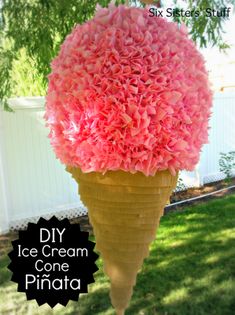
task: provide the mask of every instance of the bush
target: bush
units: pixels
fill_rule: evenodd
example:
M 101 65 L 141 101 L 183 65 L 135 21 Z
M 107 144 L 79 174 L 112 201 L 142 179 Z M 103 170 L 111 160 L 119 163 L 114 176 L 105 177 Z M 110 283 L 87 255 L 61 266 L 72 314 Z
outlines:
M 182 191 L 186 190 L 187 189 L 186 184 L 185 186 L 183 179 L 179 176 L 181 175 L 179 175 L 176 188 L 175 187 L 175 192 Z
M 224 173 L 226 177 L 225 181 L 230 182 L 233 175 L 233 171 L 235 168 L 235 151 L 231 151 L 227 153 L 220 153 L 220 157 L 221 156 L 219 160 L 220 171 Z

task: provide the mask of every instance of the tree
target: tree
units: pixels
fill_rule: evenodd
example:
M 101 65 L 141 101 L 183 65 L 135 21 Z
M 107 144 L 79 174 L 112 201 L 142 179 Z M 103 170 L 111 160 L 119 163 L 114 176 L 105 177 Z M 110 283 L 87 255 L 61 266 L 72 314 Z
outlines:
M 47 76 L 50 71 L 50 61 L 57 55 L 60 45 L 64 40 L 67 34 L 70 33 L 75 24 L 84 22 L 92 17 L 97 3 L 103 6 L 107 6 L 110 0 L 92 0 L 88 1 L 76 0 L 3 0 L 0 10 L 0 98 L 5 110 L 11 110 L 7 103 L 7 98 L 11 96 L 14 82 L 12 79 L 12 70 L 15 60 L 19 59 L 23 49 L 28 58 L 33 61 L 34 65 L 35 76 L 42 76 L 43 85 L 46 90 Z M 229 46 L 223 40 L 223 27 L 226 17 L 214 17 L 208 18 L 201 14 L 200 17 L 194 17 L 190 18 L 182 17 L 174 17 L 173 19 L 179 23 L 185 22 L 189 28 L 192 39 L 198 43 L 200 47 L 206 47 L 208 44 L 215 45 L 223 49 Z M 211 8 L 218 10 L 222 7 L 227 7 L 232 5 L 235 1 L 210 0 L 189 0 L 187 4 L 187 10 Z M 175 0 L 175 7 L 180 9 L 180 0 Z M 129 0 L 129 3 L 141 5 L 137 0 Z M 115 4 L 124 3 L 124 0 L 117 0 Z M 165 5 L 167 1 L 162 1 L 161 5 Z

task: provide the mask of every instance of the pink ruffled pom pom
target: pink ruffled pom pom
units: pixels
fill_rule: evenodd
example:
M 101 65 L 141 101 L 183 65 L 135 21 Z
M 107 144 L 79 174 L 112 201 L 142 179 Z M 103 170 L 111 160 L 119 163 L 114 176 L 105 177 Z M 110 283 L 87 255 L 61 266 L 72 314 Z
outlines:
M 108 170 L 122 170 L 134 173 L 138 170 L 146 175 L 153 175 L 159 170 L 169 169 L 173 174 L 180 169 L 192 170 L 198 161 L 201 147 L 208 139 L 208 122 L 212 100 L 212 96 L 203 58 L 189 38 L 185 29 L 180 30 L 177 25 L 162 18 L 150 17 L 147 9 L 121 6 L 116 7 L 112 4 L 107 8 L 98 8 L 95 17 L 83 25 L 77 25 L 62 45 L 59 54 L 52 62 L 52 71 L 49 77 L 49 86 L 46 101 L 46 112 L 44 117 L 50 130 L 49 137 L 56 155 L 63 164 L 80 167 L 84 172 L 98 171 L 103 173 Z

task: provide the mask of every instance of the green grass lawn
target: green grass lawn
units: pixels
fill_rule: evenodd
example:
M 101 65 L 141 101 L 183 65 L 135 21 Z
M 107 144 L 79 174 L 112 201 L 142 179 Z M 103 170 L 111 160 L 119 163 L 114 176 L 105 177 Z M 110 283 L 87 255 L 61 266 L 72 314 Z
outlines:
M 146 259 L 141 272 L 138 276 L 137 282 L 131 302 L 125 315 L 235 315 L 235 194 L 220 199 L 194 206 L 186 207 L 184 211 L 170 213 L 162 218 L 156 241 L 152 243 L 150 257 Z M 108 294 L 108 280 L 101 271 L 102 261 L 97 261 L 100 269 L 96 274 L 96 282 L 89 286 L 89 293 L 80 297 L 79 302 L 69 302 L 66 308 L 58 305 L 52 310 L 46 305 L 38 307 L 35 301 L 26 301 L 25 293 L 18 293 L 16 284 L 10 282 L 10 273 L 6 267 L 9 261 L 7 256 L 1 258 L 1 287 L 0 296 L 1 302 L 0 315 L 12 314 L 21 315 L 48 315 L 52 314 L 89 315 L 95 314 L 114 315 L 114 312 L 110 304 Z

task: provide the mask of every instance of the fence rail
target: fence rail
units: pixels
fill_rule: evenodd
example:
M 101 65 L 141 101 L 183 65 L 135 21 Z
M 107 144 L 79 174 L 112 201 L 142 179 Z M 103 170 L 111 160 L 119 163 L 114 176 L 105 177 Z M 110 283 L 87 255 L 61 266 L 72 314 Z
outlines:
M 24 226 L 30 221 L 35 221 L 41 216 L 48 217 L 55 214 L 59 217 L 72 217 L 85 214 L 86 210 L 79 199 L 76 184 L 65 170 L 65 166 L 60 163 L 56 158 L 49 143 L 48 134 L 43 117 L 44 113 L 44 97 L 33 97 L 29 98 L 10 99 L 10 104 L 16 113 L 5 112 L 0 108 L 0 230 L 1 234 L 12 228 L 20 228 Z M 210 143 L 204 146 L 199 164 L 194 172 L 182 172 L 181 176 L 186 186 L 191 187 L 222 179 L 224 175 L 219 172 L 219 152 L 235 151 L 235 93 L 222 92 L 214 95 L 213 112 L 210 123 Z

